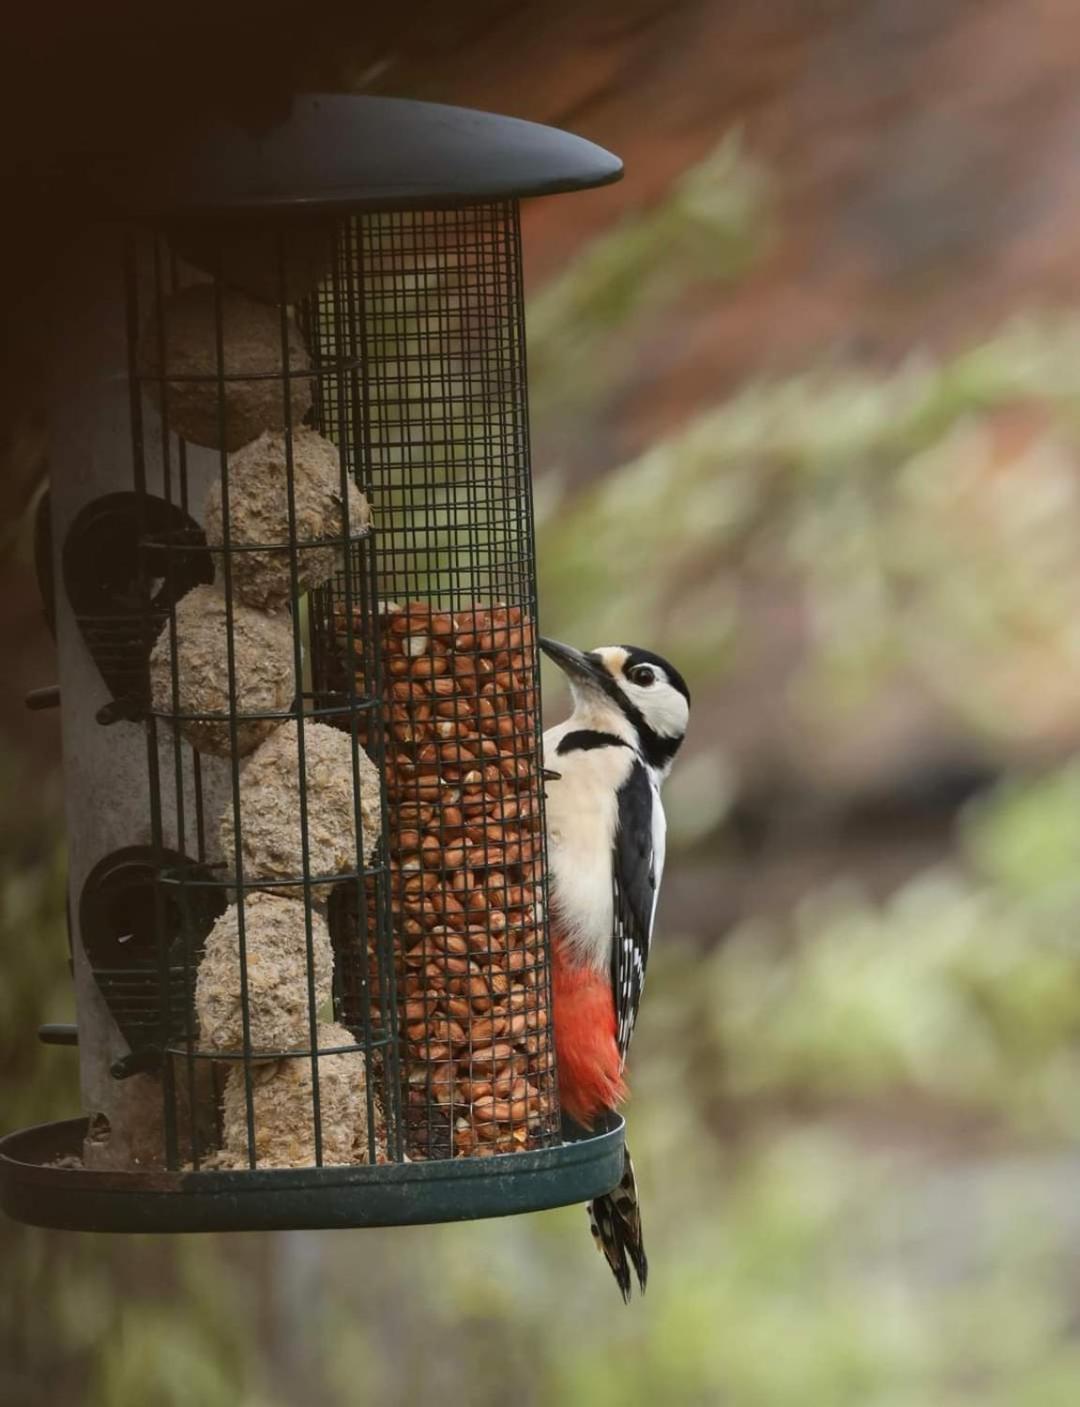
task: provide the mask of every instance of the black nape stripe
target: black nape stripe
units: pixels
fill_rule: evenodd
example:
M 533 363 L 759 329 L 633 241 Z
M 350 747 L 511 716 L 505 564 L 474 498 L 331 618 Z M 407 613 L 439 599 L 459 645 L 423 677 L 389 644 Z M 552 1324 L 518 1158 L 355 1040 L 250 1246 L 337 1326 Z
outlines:
M 674 737 L 665 737 L 658 734 L 648 727 L 643 718 L 637 710 L 627 709 L 626 712 L 637 729 L 640 752 L 645 761 L 657 769 L 665 769 L 671 763 L 683 740 L 682 736 Z
M 599 730 L 587 729 L 579 729 L 566 734 L 560 741 L 556 750 L 558 755 L 564 755 L 575 750 L 589 750 L 609 746 L 626 747 L 630 746 L 624 740 L 613 734 Z

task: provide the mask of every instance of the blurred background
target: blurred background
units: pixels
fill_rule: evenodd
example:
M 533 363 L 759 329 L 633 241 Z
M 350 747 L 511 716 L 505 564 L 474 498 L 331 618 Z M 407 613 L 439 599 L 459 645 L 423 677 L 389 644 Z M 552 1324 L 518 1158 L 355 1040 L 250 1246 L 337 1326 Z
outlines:
M 633 1053 L 631 1123 L 653 1273 L 647 1298 L 624 1310 L 577 1208 L 504 1222 L 399 1231 L 160 1239 L 78 1236 L 0 1225 L 0 1400 L 100 1407 L 398 1407 L 435 1398 L 480 1407 L 654 1407 L 1072 1407 L 1080 1398 L 1080 385 L 1079 19 L 1069 0 L 600 1 L 583 4 L 423 6 L 348 36 L 309 68 L 343 87 L 466 103 L 566 126 L 620 153 L 628 173 L 621 186 L 530 206 L 524 215 L 544 632 L 584 646 L 630 640 L 672 657 L 695 695 L 691 733 L 667 793 L 672 839 L 657 941 Z M 35 1043 L 38 1022 L 73 1018 L 67 972 L 56 715 L 24 713 L 22 694 L 55 678 L 23 525 L 0 568 L 0 902 L 4 971 L 0 994 L 3 1128 L 69 1115 L 78 1108 L 74 1054 Z M 34 428 L 8 419 L 29 484 L 41 466 Z M 546 678 L 546 720 L 560 718 L 565 698 L 556 676 Z

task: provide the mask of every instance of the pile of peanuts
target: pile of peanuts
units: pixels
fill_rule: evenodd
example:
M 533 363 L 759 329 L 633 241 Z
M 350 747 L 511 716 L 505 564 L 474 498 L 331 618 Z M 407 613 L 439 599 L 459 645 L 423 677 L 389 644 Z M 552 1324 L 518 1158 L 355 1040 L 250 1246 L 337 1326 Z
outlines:
M 481 1156 L 541 1146 L 558 1128 L 542 908 L 542 852 L 533 625 L 516 606 L 437 611 L 418 602 L 386 609 L 381 633 L 391 896 L 402 1046 L 407 1150 L 411 1157 Z M 369 903 L 369 943 L 374 933 L 374 905 Z

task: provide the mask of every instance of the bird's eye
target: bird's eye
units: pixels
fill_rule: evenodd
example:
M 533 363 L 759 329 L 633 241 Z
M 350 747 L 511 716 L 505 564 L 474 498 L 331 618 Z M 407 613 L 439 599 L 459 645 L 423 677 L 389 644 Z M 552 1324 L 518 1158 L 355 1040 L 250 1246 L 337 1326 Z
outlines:
M 629 672 L 629 677 L 632 682 L 641 686 L 649 686 L 655 681 L 655 673 L 650 667 L 642 665 L 634 668 Z

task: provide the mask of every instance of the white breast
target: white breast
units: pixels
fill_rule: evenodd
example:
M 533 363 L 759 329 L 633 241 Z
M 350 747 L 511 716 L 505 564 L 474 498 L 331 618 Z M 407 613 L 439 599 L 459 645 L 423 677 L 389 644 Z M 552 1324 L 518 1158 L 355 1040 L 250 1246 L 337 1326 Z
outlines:
M 556 750 L 561 737 L 581 723 L 573 719 L 547 731 L 543 738 L 545 766 L 561 776 L 546 783 L 548 852 L 553 920 L 579 960 L 604 971 L 609 967 L 613 925 L 612 843 L 617 823 L 617 791 L 632 765 L 633 753 L 627 748 L 613 747 L 574 751 L 559 757 Z

